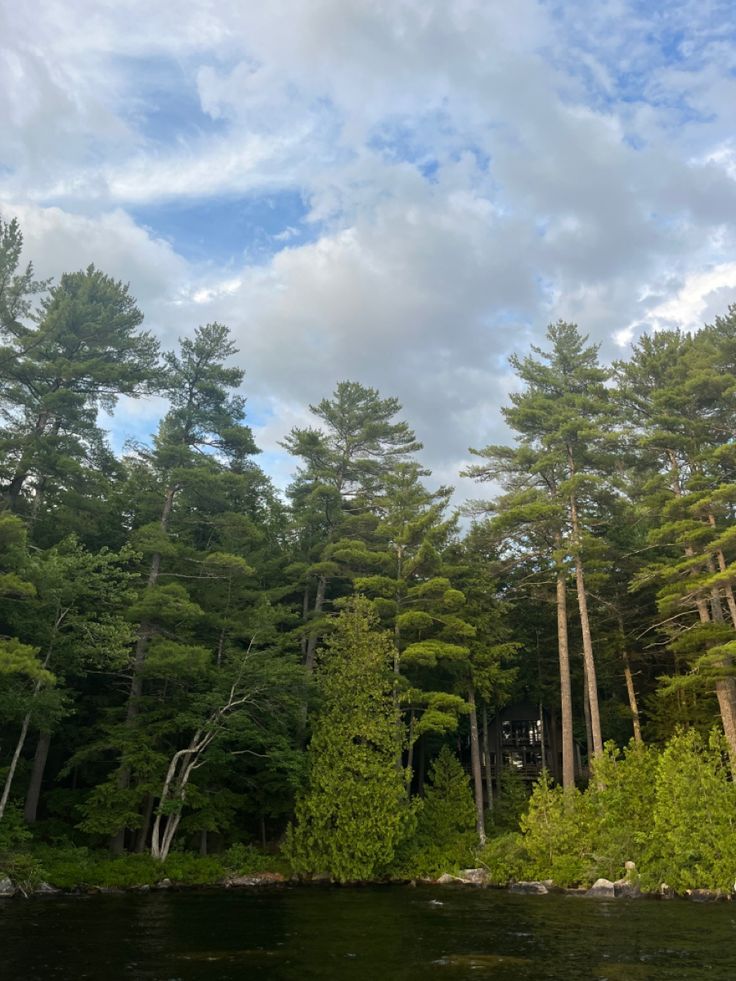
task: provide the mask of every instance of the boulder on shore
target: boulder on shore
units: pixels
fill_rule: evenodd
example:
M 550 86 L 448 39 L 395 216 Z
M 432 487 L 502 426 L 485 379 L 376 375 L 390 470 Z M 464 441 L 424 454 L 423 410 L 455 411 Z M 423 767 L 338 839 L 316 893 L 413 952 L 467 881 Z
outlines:
M 542 895 L 547 894 L 549 890 L 546 884 L 540 881 L 520 881 L 511 884 L 509 890 L 514 893 L 534 895 Z
M 488 880 L 487 870 L 483 868 L 475 868 L 471 869 L 463 869 L 460 873 L 460 877 L 464 882 L 480 886 L 486 885 Z
M 625 877 L 614 882 L 614 893 L 617 898 L 628 898 L 632 899 L 641 897 L 641 891 L 638 880 L 634 877 Z
M 688 898 L 695 902 L 715 902 L 727 898 L 721 890 L 699 889 L 693 889 L 687 891 Z
M 586 891 L 585 896 L 589 898 L 598 898 L 611 899 L 615 898 L 615 884 L 610 880 L 603 878 L 599 878 L 594 883 L 591 888 Z
M 283 883 L 285 879 L 281 873 L 268 872 L 237 876 L 234 876 L 226 880 L 226 887 L 248 887 L 270 885 Z
M 0 878 L 0 897 L 11 897 L 15 895 L 18 890 L 9 877 Z

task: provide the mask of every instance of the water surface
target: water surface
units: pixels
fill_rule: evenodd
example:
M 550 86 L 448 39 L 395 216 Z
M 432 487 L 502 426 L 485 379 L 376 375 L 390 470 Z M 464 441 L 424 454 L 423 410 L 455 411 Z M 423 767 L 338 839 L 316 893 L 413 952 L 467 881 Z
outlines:
M 256 891 L 191 891 L 142 894 L 54 897 L 0 901 L 0 977 L 5 981 L 81 981 L 88 978 L 97 981 L 301 981 L 457 981 L 470 978 L 636 981 L 641 978 L 656 981 L 732 981 L 736 976 L 736 904 L 700 905 L 683 901 L 594 901 L 556 895 L 526 897 L 493 890 L 466 891 L 400 887 L 332 888 L 285 888 Z

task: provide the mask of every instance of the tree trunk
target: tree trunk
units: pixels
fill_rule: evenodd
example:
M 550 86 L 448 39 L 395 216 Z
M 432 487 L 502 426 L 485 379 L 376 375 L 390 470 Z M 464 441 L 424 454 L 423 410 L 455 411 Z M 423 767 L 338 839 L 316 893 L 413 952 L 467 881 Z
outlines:
M 589 769 L 594 756 L 594 748 L 591 719 L 589 696 L 589 686 L 588 688 L 586 665 L 583 663 L 583 703 L 586 738 L 586 749 Z
M 314 670 L 316 649 L 318 638 L 318 630 L 315 628 L 311 630 L 308 638 L 305 662 L 305 665 L 310 672 Z M 318 580 L 314 609 L 315 616 L 319 616 L 323 609 L 326 591 L 326 577 L 320 576 Z
M 643 743 L 641 731 L 640 720 L 638 708 L 638 703 L 628 653 L 624 647 L 623 653 L 624 671 L 630 710 L 632 715 L 632 721 L 634 738 L 636 743 Z
M 576 587 L 583 644 L 583 650 L 592 736 L 594 756 L 602 755 L 603 747 L 599 708 L 596 672 L 589 618 L 581 551 L 582 538 L 577 509 L 577 503 L 574 494 L 570 497 L 570 510 L 574 551 Z
M 558 567 L 556 581 L 556 597 L 559 666 L 560 672 L 561 734 L 562 744 L 562 782 L 564 791 L 575 787 L 575 768 L 572 703 L 566 599 L 566 577 L 564 568 Z
M 420 736 L 417 742 L 417 772 L 416 791 L 418 796 L 423 796 L 426 771 L 426 752 L 424 739 Z
M 0 796 L 0 819 L 1 821 L 5 813 L 17 767 L 26 738 L 31 717 L 30 710 L 24 717 L 20 732 L 5 781 L 2 793 Z
M 142 822 L 140 827 L 137 832 L 134 848 L 135 853 L 142 854 L 146 849 L 147 841 L 151 823 L 154 801 L 153 795 L 146 793 L 144 800 Z
M 494 803 L 490 748 L 490 738 L 489 734 L 487 706 L 483 703 L 482 714 L 482 735 L 485 764 L 486 791 L 488 811 L 492 813 L 494 809 Z
M 468 701 L 470 708 L 469 716 L 470 720 L 471 767 L 473 780 L 474 795 L 476 815 L 476 828 L 480 846 L 484 847 L 486 843 L 483 791 L 483 783 L 482 778 L 475 692 L 471 685 L 468 694 Z
M 207 856 L 208 852 L 208 833 L 207 829 L 201 829 L 200 834 L 199 852 L 200 856 Z
M 37 814 L 44 774 L 48 756 L 51 736 L 50 732 L 40 731 L 34 757 L 33 766 L 24 806 L 24 818 L 28 824 L 34 824 L 37 819 Z

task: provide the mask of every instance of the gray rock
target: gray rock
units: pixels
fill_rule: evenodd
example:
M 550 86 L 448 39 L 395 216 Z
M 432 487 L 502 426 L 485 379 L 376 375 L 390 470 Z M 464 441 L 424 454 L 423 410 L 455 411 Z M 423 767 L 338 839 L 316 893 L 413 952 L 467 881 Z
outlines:
M 636 876 L 632 877 L 625 877 L 614 882 L 614 893 L 617 898 L 630 898 L 632 899 L 641 897 L 641 891 Z
M 170 879 L 167 877 L 158 882 L 155 887 L 156 889 L 163 890 L 171 889 L 174 886 Z
M 695 902 L 715 902 L 725 898 L 723 893 L 719 890 L 699 889 L 694 889 L 687 892 L 689 899 Z
M 626 861 L 624 865 L 625 870 L 627 874 L 636 872 L 636 864 L 632 861 Z
M 320 873 L 316 873 L 312 875 L 310 881 L 314 883 L 330 883 L 333 881 L 331 875 L 325 871 Z
M 285 881 L 284 876 L 279 873 L 267 873 L 269 872 L 230 877 L 226 883 L 228 887 L 246 887 L 270 885 L 279 884 Z
M 666 883 L 661 883 L 659 887 L 658 892 L 660 898 L 665 899 L 671 899 L 675 898 L 676 894 L 673 888 Z
M 44 895 L 52 895 L 57 894 L 62 891 L 52 886 L 47 881 L 42 881 L 36 885 L 33 890 L 35 894 Z
M 15 895 L 17 891 L 16 887 L 8 877 L 0 878 L 0 897 L 11 897 Z
M 615 898 L 615 886 L 613 882 L 604 878 L 599 878 L 585 894 L 588 898 Z
M 483 868 L 476 868 L 474 869 L 467 869 L 461 870 L 460 875 L 461 879 L 465 882 L 481 886 L 487 883 L 488 877 L 487 870 Z
M 522 881 L 511 884 L 509 888 L 511 892 L 522 894 L 541 895 L 547 894 L 549 890 L 546 884 L 540 881 Z

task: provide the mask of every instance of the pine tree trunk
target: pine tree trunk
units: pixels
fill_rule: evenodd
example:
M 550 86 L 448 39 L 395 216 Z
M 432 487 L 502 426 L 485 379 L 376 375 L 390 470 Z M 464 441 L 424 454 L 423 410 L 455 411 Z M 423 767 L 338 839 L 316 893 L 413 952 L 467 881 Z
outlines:
M 154 800 L 153 795 L 147 793 L 144 798 L 143 813 L 143 817 L 141 825 L 137 832 L 134 848 L 135 853 L 142 854 L 146 849 L 147 841 L 150 829 L 153 810 Z
M 480 751 L 475 694 L 474 688 L 470 686 L 468 694 L 468 701 L 470 708 L 469 716 L 470 720 L 471 767 L 472 773 L 476 815 L 476 828 L 480 846 L 484 848 L 486 840 L 482 774 L 481 769 Z
M 315 627 L 310 633 L 308 639 L 305 663 L 306 668 L 310 672 L 314 670 L 316 649 L 318 638 L 318 631 Z M 319 616 L 323 609 L 326 592 L 326 577 L 320 576 L 318 580 L 317 590 L 315 599 L 314 610 L 315 615 Z
M 632 717 L 633 734 L 636 743 L 642 743 L 643 741 L 641 732 L 640 719 L 638 708 L 638 704 L 628 652 L 624 649 L 622 654 L 624 663 L 624 671 L 630 710 Z
M 0 820 L 2 820 L 6 810 L 11 790 L 17 767 L 26 739 L 31 717 L 30 710 L 24 717 L 21 729 L 6 777 L 2 793 L 0 796 Z
M 561 727 L 562 749 L 562 782 L 564 790 L 569 790 L 575 787 L 575 769 L 572 701 L 566 599 L 566 579 L 565 570 L 559 566 L 557 571 L 556 589 L 558 646 L 560 678 Z
M 492 777 L 490 750 L 490 741 L 487 706 L 483 703 L 482 714 L 482 734 L 485 763 L 486 794 L 487 798 L 488 811 L 492 813 L 494 809 L 494 801 Z
M 24 806 L 24 818 L 29 825 L 36 822 L 41 789 L 50 746 L 51 734 L 41 730 L 38 740 L 34 757 L 33 766 Z
M 583 644 L 583 654 L 586 672 L 588 699 L 594 756 L 602 755 L 603 750 L 596 673 L 585 585 L 583 565 L 580 552 L 582 539 L 575 496 L 572 494 L 570 501 L 570 511 L 573 543 L 575 552 L 575 569 L 576 587 Z
M 594 756 L 594 748 L 590 709 L 589 694 L 589 689 L 587 679 L 587 673 L 585 664 L 583 664 L 583 703 L 586 738 L 586 749 L 589 769 Z

